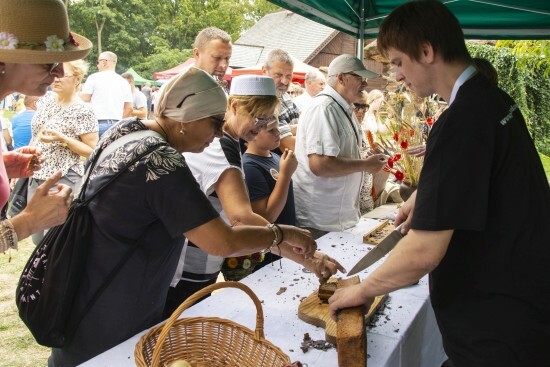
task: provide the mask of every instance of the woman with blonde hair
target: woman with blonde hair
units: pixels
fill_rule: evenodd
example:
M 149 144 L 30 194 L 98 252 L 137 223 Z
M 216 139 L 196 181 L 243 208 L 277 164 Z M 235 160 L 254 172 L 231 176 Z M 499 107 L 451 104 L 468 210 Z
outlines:
M 374 89 L 367 94 L 366 103 L 369 107 L 363 122 L 366 128 L 374 134 L 384 134 L 388 132 L 388 128 L 381 120 L 379 115 L 379 111 L 384 101 L 384 94 L 380 90 Z
M 91 105 L 82 101 L 78 95 L 78 91 L 82 81 L 88 69 L 88 65 L 83 59 L 64 63 L 64 76 L 56 76 L 52 85 L 52 91 L 48 93 L 37 102 L 37 111 L 31 123 L 33 144 L 42 152 L 42 156 L 46 159 L 40 170 L 35 172 L 29 182 L 28 199 L 32 197 L 37 187 L 43 183 L 47 178 L 56 172 L 61 171 L 62 176 L 59 182 L 69 186 L 75 192 L 79 187 L 84 171 L 83 158 L 89 157 L 98 140 L 98 122 Z M 33 242 L 38 246 L 44 235 L 44 231 L 40 231 L 32 235 Z
M 31 96 L 39 96 L 45 94 L 49 85 L 58 77 L 63 76 L 63 62 L 85 58 L 93 46 L 88 39 L 70 32 L 66 8 L 61 0 L 1 0 L 0 5 L 0 101 L 15 91 Z M 12 218 L 0 221 L 0 253 L 10 248 L 17 248 L 17 242 L 35 232 L 64 222 L 72 199 L 71 188 L 56 183 L 62 174 L 54 171 L 37 190 L 35 197 L 29 201 L 25 210 Z M 7 203 L 9 192 L 9 178 L 28 177 L 40 168 L 41 159 L 39 151 L 35 148 L 24 147 L 12 152 L 0 153 L 0 207 Z
M 379 206 L 382 192 L 385 188 L 389 173 L 382 170 L 374 174 L 364 172 L 363 179 L 359 196 L 359 206 L 360 214 L 362 215 L 372 210 L 377 206 Z M 368 129 L 367 125 L 361 122 L 365 119 L 366 111 L 371 109 L 368 101 L 378 103 L 379 93 L 370 94 L 374 91 L 382 93 L 378 90 L 374 90 L 370 93 L 362 91 L 362 103 L 354 103 L 354 112 L 360 126 L 362 132 L 361 151 L 362 156 L 367 157 L 371 151 L 375 151 L 374 140 L 374 134 Z
M 257 135 L 263 126 L 269 128 L 278 124 L 276 116 L 279 104 L 273 79 L 267 76 L 246 75 L 233 78 L 226 113 L 222 136 L 214 141 L 212 145 L 199 154 L 184 153 L 186 160 L 195 178 L 216 209 L 230 225 L 254 225 L 265 226 L 270 224 L 265 218 L 253 212 L 244 180 L 239 139 L 250 141 Z M 185 243 L 169 292 L 163 317 L 168 317 L 184 300 L 197 291 L 216 282 L 225 257 L 209 255 L 190 240 Z M 310 260 L 297 255 L 287 244 L 271 249 L 272 254 L 285 257 L 300 263 L 313 272 L 322 280 L 327 279 L 339 270 L 344 271 L 343 267 L 335 260 L 317 251 Z M 284 239 L 291 232 L 304 233 L 310 236 L 309 232 L 295 227 L 285 226 Z

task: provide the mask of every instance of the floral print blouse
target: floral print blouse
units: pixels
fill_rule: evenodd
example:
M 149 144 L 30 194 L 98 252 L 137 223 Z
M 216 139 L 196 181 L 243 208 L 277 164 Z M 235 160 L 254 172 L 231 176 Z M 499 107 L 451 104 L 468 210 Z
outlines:
M 59 142 L 48 143 L 39 141 L 37 137 L 44 129 L 57 131 L 69 137 L 77 140 L 81 140 L 79 136 L 89 133 L 98 131 L 98 122 L 90 104 L 80 100 L 67 106 L 59 105 L 56 101 L 56 92 L 49 92 L 37 102 L 37 111 L 32 121 L 32 137 L 34 144 L 41 152 L 46 161 L 42 163 L 42 168 L 34 173 L 33 178 L 41 180 L 45 180 L 56 172 L 61 170 L 64 177 L 71 168 L 82 177 L 84 170 L 84 162 L 80 155 L 74 152 Z

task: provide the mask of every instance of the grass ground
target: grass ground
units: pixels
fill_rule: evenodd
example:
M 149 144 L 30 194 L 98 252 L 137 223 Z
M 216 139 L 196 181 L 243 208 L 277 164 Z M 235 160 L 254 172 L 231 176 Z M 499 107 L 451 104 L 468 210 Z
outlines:
M 4 254 L 0 254 L 0 339 L 2 346 L 2 353 L 0 353 L 0 367 L 30 367 L 47 366 L 47 359 L 50 353 L 50 349 L 37 344 L 32 336 L 26 327 L 19 318 L 14 299 L 15 297 L 15 291 L 21 272 L 34 248 L 33 242 L 28 239 L 20 242 L 18 251 L 11 251 L 11 262 L 9 253 Z

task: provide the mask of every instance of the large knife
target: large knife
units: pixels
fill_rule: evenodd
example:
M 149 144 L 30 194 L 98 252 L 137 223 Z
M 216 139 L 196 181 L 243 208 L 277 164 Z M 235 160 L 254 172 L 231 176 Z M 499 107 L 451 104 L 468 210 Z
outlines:
M 401 229 L 404 223 L 402 223 L 394 230 L 382 241 L 374 248 L 365 255 L 347 274 L 349 276 L 353 275 L 361 271 L 366 269 L 374 263 L 380 259 L 392 250 L 395 246 L 404 236 L 401 232 Z

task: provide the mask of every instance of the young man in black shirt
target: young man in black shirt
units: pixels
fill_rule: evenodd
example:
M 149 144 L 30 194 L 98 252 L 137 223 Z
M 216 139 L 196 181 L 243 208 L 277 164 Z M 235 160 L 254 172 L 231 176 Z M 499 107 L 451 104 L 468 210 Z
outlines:
M 435 123 L 428 139 L 425 161 L 417 192 L 402 208 L 395 223 L 405 222 L 404 232 L 411 229 L 391 253 L 386 262 L 377 269 L 360 285 L 338 290 L 329 301 L 333 318 L 339 309 L 371 302 L 372 297 L 393 291 L 414 282 L 425 274 L 430 272 L 430 294 L 446 352 L 455 367 L 550 366 L 550 350 L 547 345 L 550 340 L 550 250 L 547 228 L 550 222 L 550 190 L 543 168 L 518 106 L 507 94 L 475 70 L 463 39 L 463 34 L 457 20 L 440 1 L 410 1 L 395 9 L 381 25 L 377 45 L 394 66 L 397 78 L 419 96 L 424 97 L 436 93 L 448 101 L 449 107 Z

